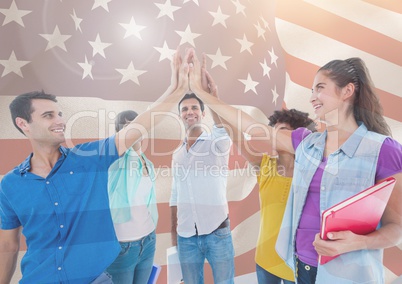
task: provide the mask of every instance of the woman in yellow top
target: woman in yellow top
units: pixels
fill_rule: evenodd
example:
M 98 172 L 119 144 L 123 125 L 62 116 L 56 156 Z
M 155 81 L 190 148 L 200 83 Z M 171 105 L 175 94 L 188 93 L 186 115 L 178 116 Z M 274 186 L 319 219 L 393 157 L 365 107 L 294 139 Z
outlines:
M 294 283 L 294 273 L 279 256 L 275 250 L 275 246 L 286 205 L 293 175 L 294 159 L 294 155 L 287 152 L 277 152 L 277 156 L 270 156 L 252 147 L 251 143 L 247 143 L 247 140 L 235 141 L 240 138 L 244 135 L 239 135 L 239 131 L 234 124 L 224 121 L 228 125 L 230 126 L 233 134 L 233 144 L 238 146 L 242 154 L 254 168 L 259 168 L 257 179 L 259 185 L 260 207 L 260 227 L 255 259 L 256 263 L 256 273 L 259 284 L 282 284 L 281 280 L 285 284 Z M 275 111 L 269 118 L 269 125 L 274 127 L 276 131 L 282 129 L 294 130 L 300 127 L 305 127 L 315 132 L 315 124 L 313 120 L 308 117 L 308 114 L 294 109 L 288 110 Z M 211 85 L 212 79 L 208 74 L 210 85 Z
M 294 274 L 290 267 L 286 265 L 283 259 L 276 252 L 275 247 L 282 221 L 292 181 L 294 164 L 294 154 L 287 152 L 276 152 L 277 156 L 269 156 L 260 150 L 258 143 L 250 143 L 246 140 L 235 122 L 226 121 L 221 117 L 219 117 L 222 122 L 228 129 L 234 144 L 238 147 L 243 157 L 247 159 L 250 164 L 254 169 L 259 168 L 257 179 L 259 185 L 260 207 L 260 227 L 259 236 L 256 248 L 256 272 L 259 284 L 280 284 L 282 283 L 287 284 L 294 283 Z M 283 129 L 294 130 L 300 127 L 304 127 L 314 132 L 316 131 L 314 121 L 308 117 L 308 114 L 294 109 L 286 110 L 275 111 L 269 118 L 269 126 L 274 127 L 275 131 Z M 208 85 L 212 95 L 218 97 L 217 87 L 211 75 L 202 67 L 202 77 Z M 205 66 L 205 54 L 203 57 L 203 66 Z
M 257 177 L 259 186 L 260 200 L 260 230 L 256 250 L 256 271 L 259 284 L 280 284 L 282 279 L 284 284 L 293 283 L 294 279 L 294 273 L 277 254 L 275 250 L 275 246 L 284 213 L 293 175 L 294 155 L 287 152 L 278 152 L 277 156 L 270 156 L 254 151 L 244 151 L 243 149 L 242 154 L 253 166 L 259 166 L 259 173 Z M 274 127 L 276 130 L 283 129 L 293 130 L 303 126 L 315 132 L 315 125 L 312 119 L 308 118 L 308 114 L 294 109 L 288 110 L 275 111 L 269 118 L 269 125 Z

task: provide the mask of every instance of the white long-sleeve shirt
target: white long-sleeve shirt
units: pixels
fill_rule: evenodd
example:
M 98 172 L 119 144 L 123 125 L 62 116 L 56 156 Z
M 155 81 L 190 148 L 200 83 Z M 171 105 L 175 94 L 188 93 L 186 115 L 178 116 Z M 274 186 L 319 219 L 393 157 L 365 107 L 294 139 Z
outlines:
M 177 206 L 177 233 L 183 237 L 189 237 L 196 234 L 196 226 L 199 235 L 203 235 L 208 234 L 215 230 L 228 216 L 228 207 L 226 195 L 227 178 L 229 170 L 228 165 L 231 144 L 231 140 L 224 128 L 213 127 L 212 133 L 203 132 L 197 139 L 188 152 L 186 140 L 183 144 L 173 155 L 173 160 L 172 164 L 173 174 L 172 192 L 170 202 L 170 206 Z

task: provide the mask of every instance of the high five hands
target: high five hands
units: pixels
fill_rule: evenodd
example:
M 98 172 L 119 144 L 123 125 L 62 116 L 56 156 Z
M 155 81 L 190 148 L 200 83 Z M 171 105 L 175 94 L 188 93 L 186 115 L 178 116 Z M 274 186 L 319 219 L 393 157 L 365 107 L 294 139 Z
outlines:
M 214 96 L 217 97 L 217 87 L 211 76 L 206 69 L 206 57 L 204 53 L 203 55 L 202 64 L 197 57 L 193 48 L 187 48 L 182 59 L 179 53 L 179 48 L 176 52 L 173 57 L 171 65 L 172 74 L 171 79 L 171 86 L 173 90 L 180 89 L 184 94 L 192 92 L 197 95 L 201 93 L 201 92 L 205 92 Z
M 183 59 L 179 53 L 179 49 L 178 47 L 173 57 L 171 63 L 171 84 L 170 86 L 172 91 L 180 91 L 181 95 L 188 93 L 190 89 L 189 84 L 189 66 L 191 62 L 191 49 L 186 49 Z

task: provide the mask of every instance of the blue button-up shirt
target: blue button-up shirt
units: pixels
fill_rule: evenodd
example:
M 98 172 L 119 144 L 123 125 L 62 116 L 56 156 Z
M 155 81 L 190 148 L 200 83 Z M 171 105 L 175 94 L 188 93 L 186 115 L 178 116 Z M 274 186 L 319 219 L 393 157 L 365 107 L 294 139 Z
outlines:
M 107 139 L 78 145 L 72 149 L 60 147 L 61 156 L 46 178 L 30 173 L 30 162 L 32 155 L 28 157 L 25 161 L 3 177 L 0 189 L 0 217 L 2 229 L 13 229 L 22 226 L 27 245 L 27 250 L 21 262 L 22 279 L 20 283 L 89 283 L 102 273 L 115 259 L 120 249 L 115 235 L 108 202 L 107 185 L 108 168 L 117 159 L 118 155 L 113 136 Z

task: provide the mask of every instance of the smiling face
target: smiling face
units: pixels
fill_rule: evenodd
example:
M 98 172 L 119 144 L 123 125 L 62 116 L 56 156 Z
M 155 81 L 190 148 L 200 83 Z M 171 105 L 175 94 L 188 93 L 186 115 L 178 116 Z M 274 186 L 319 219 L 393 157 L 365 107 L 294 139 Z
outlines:
M 180 110 L 180 116 L 186 128 L 187 129 L 188 129 L 197 125 L 200 124 L 205 115 L 205 111 L 202 111 L 201 108 L 200 104 L 198 100 L 194 98 L 190 98 L 182 101 L 179 108 Z
M 338 112 L 342 105 L 342 102 L 340 94 L 340 90 L 333 81 L 326 76 L 324 71 L 321 71 L 316 74 L 313 85 L 310 101 L 318 118 L 325 120 L 330 116 Z
M 33 142 L 42 144 L 58 146 L 65 141 L 64 133 L 65 127 L 65 122 L 62 117 L 62 113 L 56 103 L 50 100 L 42 99 L 33 99 L 32 102 L 32 108 L 31 121 L 27 122 L 26 120 L 19 118 L 18 122 L 19 126 L 24 132 L 29 139 Z

